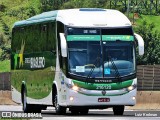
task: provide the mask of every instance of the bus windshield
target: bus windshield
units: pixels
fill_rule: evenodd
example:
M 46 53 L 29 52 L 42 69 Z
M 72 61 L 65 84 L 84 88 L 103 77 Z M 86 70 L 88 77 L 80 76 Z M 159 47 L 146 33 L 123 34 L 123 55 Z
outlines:
M 120 76 L 125 76 L 130 75 L 135 73 L 135 51 L 134 42 L 129 40 L 133 39 L 132 33 L 130 29 L 127 32 L 129 33 L 122 33 L 122 31 L 118 29 L 114 30 L 115 29 L 109 30 L 104 29 L 80 28 L 72 28 L 68 27 L 67 30 L 67 34 L 66 39 L 67 37 L 68 53 L 68 70 L 69 74 L 74 75 L 81 77 L 100 78 L 115 78 L 116 76 L 116 72 L 117 70 Z M 118 34 L 114 35 L 116 30 Z M 127 30 L 122 30 L 125 31 Z
M 119 41 L 121 42 L 103 42 L 103 48 L 104 64 L 104 76 L 107 77 L 115 77 L 115 73 L 116 71 L 112 63 L 112 61 L 115 65 L 118 71 L 120 76 L 124 76 L 126 75 L 133 74 L 135 71 L 135 53 L 134 46 L 132 42 L 125 42 Z
M 69 55 L 69 72 L 75 74 L 75 75 L 88 76 L 89 72 L 90 74 L 91 69 L 95 69 L 94 70 L 91 76 L 94 77 L 102 77 L 102 58 L 100 53 L 101 51 L 100 41 L 73 41 L 68 43 Z

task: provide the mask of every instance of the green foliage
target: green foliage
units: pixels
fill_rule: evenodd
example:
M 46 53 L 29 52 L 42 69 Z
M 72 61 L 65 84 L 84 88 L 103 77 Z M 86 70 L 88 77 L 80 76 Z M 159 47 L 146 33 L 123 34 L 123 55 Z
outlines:
M 31 6 L 32 7 L 28 7 L 24 8 L 26 7 L 21 7 L 18 9 L 12 9 L 6 12 L 6 16 L 7 15 L 10 17 L 15 17 L 20 20 L 26 19 L 35 15 L 36 15 L 36 13 L 35 9 Z
M 5 61 L 0 61 L 0 73 L 3 72 L 10 72 L 10 61 L 8 60 L 3 60 Z M 0 51 L 1 51 L 1 50 L 0 49 Z
M 0 31 L 3 31 L 0 34 L 0 60 L 10 59 L 10 55 L 11 47 L 10 49 L 11 37 L 11 30 L 14 23 L 15 22 L 21 20 L 26 19 L 35 15 L 39 13 L 40 9 L 39 11 L 40 5 L 40 1 L 38 0 L 12 0 L 14 1 L 8 0 L 1 0 L 0 3 Z
M 6 8 L 6 6 L 2 4 L 0 4 L 0 11 L 4 12 Z
M 11 42 L 7 40 L 9 39 L 6 39 L 4 35 L 1 33 L 0 34 L 0 60 L 3 60 L 11 58 L 10 57 L 11 48 L 9 43 Z
M 65 9 L 78 8 L 105 8 L 105 5 L 109 2 L 105 0 L 70 0 L 67 2 L 65 2 L 61 8 Z
M 66 1 L 64 0 L 40 0 L 41 4 L 40 11 L 43 12 L 54 10 L 56 10 L 60 8 L 61 5 L 62 7 L 62 4 Z
M 149 5 L 146 7 L 137 6 L 135 10 L 134 11 L 140 13 L 138 14 L 149 15 L 159 15 L 160 13 L 160 7 L 159 9 L 157 5 L 157 10 L 152 8 L 156 6 L 150 5 L 152 6 Z M 132 11 L 133 13 L 133 10 L 131 10 Z
M 145 52 L 143 56 L 138 56 L 137 58 L 138 62 L 136 63 L 145 65 L 148 64 L 160 64 L 160 49 L 159 51 L 160 47 L 160 34 L 156 31 L 153 30 L 155 26 L 154 25 L 153 23 L 148 24 L 146 21 L 142 21 L 144 22 L 139 26 L 138 27 L 136 30 L 136 32 L 140 34 L 144 40 L 145 44 Z
M 147 21 L 148 24 L 154 23 L 155 26 L 153 30 L 157 30 L 159 33 L 160 31 L 159 27 L 160 29 L 159 19 L 160 21 L 160 16 L 148 15 L 140 15 L 139 13 L 139 19 L 135 20 L 137 26 L 144 24 L 143 23 L 143 21 Z

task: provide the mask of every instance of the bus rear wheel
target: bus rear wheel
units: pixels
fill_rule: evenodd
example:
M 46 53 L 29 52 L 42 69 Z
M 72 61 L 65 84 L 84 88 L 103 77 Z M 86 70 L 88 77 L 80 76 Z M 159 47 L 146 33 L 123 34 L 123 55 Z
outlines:
M 25 114 L 26 113 L 41 113 L 41 109 L 45 107 L 43 105 L 43 107 L 39 105 L 29 104 L 27 102 L 27 95 L 26 97 L 27 92 L 26 88 L 22 83 L 21 94 L 22 108 Z
M 22 103 L 23 107 L 22 105 L 24 113 L 30 113 L 31 112 L 30 109 L 29 105 L 27 103 L 26 94 L 26 90 L 23 86 L 22 84 L 22 94 L 21 92 L 22 99 L 21 97 L 22 101 Z
M 119 105 L 121 106 L 114 106 L 113 109 L 114 115 L 123 115 L 124 111 L 124 105 Z
M 66 108 L 59 105 L 58 102 L 58 98 L 57 93 L 55 96 L 54 103 L 56 114 L 61 115 L 67 114 L 66 113 Z

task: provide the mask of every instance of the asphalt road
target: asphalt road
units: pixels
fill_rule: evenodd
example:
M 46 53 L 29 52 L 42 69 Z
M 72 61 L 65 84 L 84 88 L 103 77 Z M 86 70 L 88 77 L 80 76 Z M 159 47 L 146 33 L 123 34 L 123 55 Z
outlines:
M 113 120 L 147 120 L 159 120 L 160 118 L 160 111 L 141 111 L 125 110 L 124 115 L 122 116 L 114 116 L 112 110 L 113 109 L 97 110 L 90 110 L 88 115 L 73 115 L 69 112 L 71 111 L 67 111 L 66 115 L 56 115 L 55 111 L 53 107 L 48 107 L 47 110 L 43 110 L 41 114 L 37 114 L 41 116 L 42 116 L 43 119 L 50 120 L 108 120 L 106 119 Z M 16 115 L 13 113 L 23 113 L 22 110 L 22 106 L 0 105 L 0 114 L 2 118 L 2 113 L 3 111 L 3 116 L 6 111 L 10 113 L 11 113 L 12 117 L 11 118 Z M 41 119 L 41 117 L 38 118 Z

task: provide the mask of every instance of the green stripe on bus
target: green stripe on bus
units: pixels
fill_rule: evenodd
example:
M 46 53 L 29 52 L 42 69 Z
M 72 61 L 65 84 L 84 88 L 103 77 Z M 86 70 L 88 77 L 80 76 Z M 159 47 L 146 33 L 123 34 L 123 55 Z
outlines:
M 67 37 L 67 41 L 100 41 L 101 40 L 101 36 L 99 35 L 68 35 Z
M 112 86 L 110 87 L 112 88 L 107 90 L 117 90 L 122 89 L 128 87 L 132 85 L 133 80 L 129 80 L 117 83 L 105 83 L 101 84 L 97 83 L 88 83 L 75 80 L 73 80 L 73 82 L 76 86 L 90 90 L 103 90 L 103 89 L 109 87 L 107 86 Z M 96 88 L 101 88 L 97 86 L 103 86 L 102 89 L 98 89 Z
M 118 40 L 127 41 L 133 41 L 134 39 L 134 37 L 129 35 L 102 35 L 102 41 L 114 41 Z

